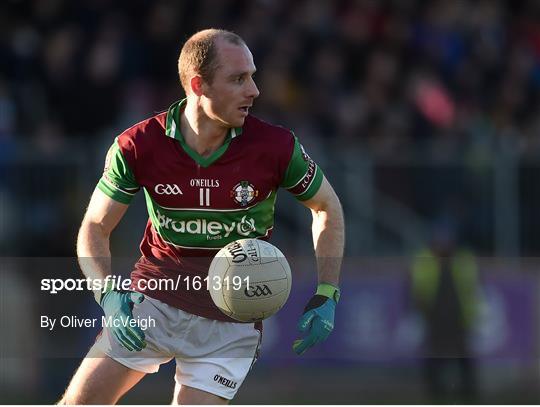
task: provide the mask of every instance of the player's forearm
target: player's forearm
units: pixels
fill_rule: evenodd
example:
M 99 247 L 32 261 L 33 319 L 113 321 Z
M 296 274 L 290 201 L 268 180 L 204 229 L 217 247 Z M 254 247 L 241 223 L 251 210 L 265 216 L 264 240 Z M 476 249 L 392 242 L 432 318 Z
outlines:
M 318 271 L 318 283 L 328 283 L 337 286 L 339 285 L 339 278 L 344 248 L 344 221 L 342 209 L 337 199 L 323 210 L 316 211 L 312 210 L 313 218 L 312 230 Z
M 77 245 L 77 252 L 79 264 L 84 275 L 92 279 L 102 279 L 106 276 L 111 274 L 111 257 L 109 245 L 110 236 L 99 224 L 88 222 L 83 222 L 78 234 Z

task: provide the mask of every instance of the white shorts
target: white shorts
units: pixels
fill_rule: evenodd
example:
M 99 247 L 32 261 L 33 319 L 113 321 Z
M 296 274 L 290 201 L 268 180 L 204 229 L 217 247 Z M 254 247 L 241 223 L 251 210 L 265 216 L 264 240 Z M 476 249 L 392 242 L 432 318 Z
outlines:
M 103 352 L 114 360 L 129 368 L 146 373 L 154 373 L 158 371 L 161 364 L 169 362 L 174 357 L 176 361 L 175 381 L 180 385 L 185 385 L 211 393 L 227 399 L 232 399 L 238 390 L 257 357 L 261 339 L 261 332 L 254 328 L 254 324 L 225 322 L 208 319 L 191 314 L 146 296 L 142 304 L 135 304 L 133 310 L 134 319 L 140 318 L 155 321 L 155 326 L 144 330 L 147 347 L 139 352 L 130 352 L 119 344 L 105 327 L 93 347 Z

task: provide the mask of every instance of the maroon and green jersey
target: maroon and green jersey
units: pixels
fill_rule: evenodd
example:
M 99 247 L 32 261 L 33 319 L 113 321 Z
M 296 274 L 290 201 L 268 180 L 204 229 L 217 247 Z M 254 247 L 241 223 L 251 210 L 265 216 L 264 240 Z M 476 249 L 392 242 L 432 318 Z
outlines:
M 300 200 L 311 199 L 320 187 L 323 179 L 322 172 L 291 132 L 283 128 L 272 125 L 248 115 L 242 128 L 231 128 L 223 145 L 209 157 L 202 157 L 187 145 L 180 131 L 180 114 L 186 103 L 185 99 L 172 105 L 169 110 L 143 121 L 128 129 L 116 138 L 107 155 L 104 173 L 96 187 L 117 202 L 128 204 L 140 189 L 144 189 L 149 218 L 140 248 L 142 255 L 131 275 L 134 289 L 138 280 L 173 279 L 187 281 L 173 290 L 138 290 L 149 296 L 194 314 L 207 318 L 230 321 L 213 303 L 205 284 L 197 291 L 188 280 L 195 276 L 206 277 L 211 260 L 220 248 L 237 239 L 250 238 L 269 239 L 274 223 L 274 209 L 277 190 L 280 186 L 292 193 Z

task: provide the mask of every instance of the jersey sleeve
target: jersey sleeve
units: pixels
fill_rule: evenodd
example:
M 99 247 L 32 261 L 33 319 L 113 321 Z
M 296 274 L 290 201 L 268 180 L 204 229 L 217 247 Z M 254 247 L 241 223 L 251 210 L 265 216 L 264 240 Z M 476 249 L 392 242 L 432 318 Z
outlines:
M 292 193 L 298 200 L 304 201 L 313 197 L 319 189 L 322 183 L 323 177 L 323 173 L 319 166 L 313 161 L 305 151 L 303 147 L 294 135 L 294 145 L 292 154 L 283 180 L 280 186 Z
M 118 143 L 118 138 L 109 149 L 105 162 L 105 166 L 103 174 L 97 185 L 98 188 L 109 197 L 123 204 L 129 204 L 134 196 L 140 188 L 122 152 Z

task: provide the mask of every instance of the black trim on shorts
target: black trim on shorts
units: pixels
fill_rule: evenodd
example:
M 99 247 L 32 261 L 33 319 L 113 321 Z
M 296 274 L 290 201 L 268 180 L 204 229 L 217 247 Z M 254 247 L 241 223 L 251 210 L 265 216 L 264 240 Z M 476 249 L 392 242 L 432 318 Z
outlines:
M 257 327 L 258 323 L 254 323 L 254 327 L 259 333 L 259 337 L 258 341 L 253 358 L 250 366 L 249 371 L 253 368 L 254 364 L 256 363 L 260 356 L 260 350 L 262 342 L 262 338 L 263 334 L 262 329 L 262 323 L 260 324 L 260 328 Z

